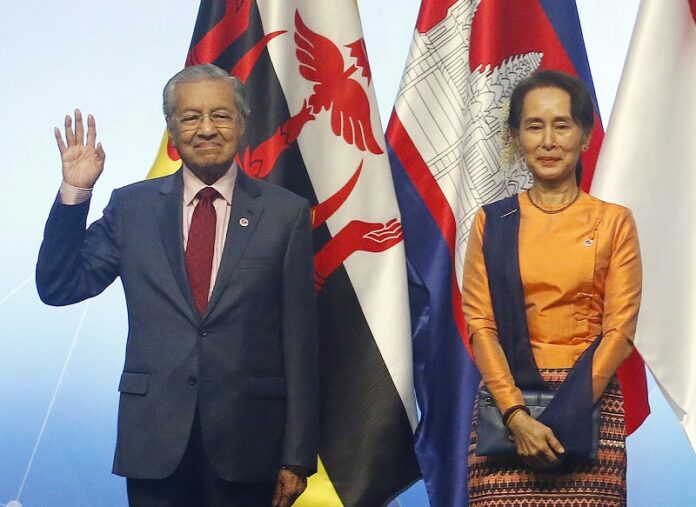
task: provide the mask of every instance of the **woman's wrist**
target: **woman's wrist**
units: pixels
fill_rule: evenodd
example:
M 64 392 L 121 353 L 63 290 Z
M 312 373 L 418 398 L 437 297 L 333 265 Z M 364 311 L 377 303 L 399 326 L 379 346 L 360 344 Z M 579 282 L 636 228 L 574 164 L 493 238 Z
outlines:
M 502 421 L 505 426 L 508 427 L 509 423 L 513 416 L 517 414 L 518 412 L 523 411 L 529 415 L 530 413 L 529 409 L 524 405 L 514 405 L 506 410 L 502 416 Z

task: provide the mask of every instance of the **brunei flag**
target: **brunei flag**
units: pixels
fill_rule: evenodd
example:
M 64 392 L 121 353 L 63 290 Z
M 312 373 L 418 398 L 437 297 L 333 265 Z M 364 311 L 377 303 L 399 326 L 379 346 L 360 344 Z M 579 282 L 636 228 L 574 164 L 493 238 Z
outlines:
M 461 507 L 469 503 L 466 479 L 471 415 L 479 374 L 472 361 L 461 308 L 462 270 L 469 230 L 478 207 L 517 193 L 531 185 L 529 173 L 521 162 L 505 171 L 500 168 L 503 106 L 518 83 L 538 69 L 557 69 L 579 77 L 595 96 L 575 1 L 547 0 L 422 0 L 409 57 L 386 135 L 403 222 L 410 278 L 416 392 L 423 415 L 417 431 L 416 447 L 431 505 Z M 635 352 L 617 372 L 624 392 L 627 432 L 633 432 L 648 415 L 645 369 L 640 356 Z M 589 150 L 583 154 L 583 190 L 589 190 L 604 131 L 598 115 Z
M 356 4 L 353 0 L 226 0 L 202 0 L 186 64 L 214 63 L 245 83 L 251 111 L 237 162 L 247 174 L 279 184 L 306 198 L 312 206 L 315 249 L 315 283 L 319 313 L 321 377 L 319 473 L 309 479 L 309 488 L 295 504 L 301 506 L 378 506 L 387 502 L 420 476 L 413 448 L 413 432 L 417 417 L 413 392 L 410 329 L 404 247 L 400 217 Z M 149 177 L 170 174 L 182 164 L 166 133 Z

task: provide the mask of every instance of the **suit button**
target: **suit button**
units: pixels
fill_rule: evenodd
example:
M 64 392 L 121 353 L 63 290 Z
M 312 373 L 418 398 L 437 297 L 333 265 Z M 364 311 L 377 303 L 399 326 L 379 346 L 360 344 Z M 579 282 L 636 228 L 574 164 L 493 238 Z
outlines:
M 197 378 L 194 376 L 189 376 L 188 380 L 188 384 L 192 386 L 196 385 L 197 381 Z
M 206 337 L 208 335 L 208 331 L 205 329 L 200 329 L 198 334 L 202 337 Z

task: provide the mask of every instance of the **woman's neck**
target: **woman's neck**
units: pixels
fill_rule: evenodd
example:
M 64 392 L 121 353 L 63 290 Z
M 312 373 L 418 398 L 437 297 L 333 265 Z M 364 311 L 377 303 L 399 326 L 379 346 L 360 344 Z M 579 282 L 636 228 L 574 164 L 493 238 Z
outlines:
M 535 182 L 529 190 L 529 196 L 536 205 L 543 207 L 555 208 L 570 203 L 576 199 L 580 191 L 575 181 L 574 182 L 556 186 L 550 186 Z

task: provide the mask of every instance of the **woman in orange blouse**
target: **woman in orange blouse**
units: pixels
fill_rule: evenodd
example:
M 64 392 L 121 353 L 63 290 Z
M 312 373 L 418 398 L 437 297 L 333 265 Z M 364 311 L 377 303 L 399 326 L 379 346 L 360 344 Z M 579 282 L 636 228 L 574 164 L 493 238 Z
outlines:
M 519 84 L 511 96 L 508 124 L 511 140 L 535 179 L 531 188 L 518 196 L 519 225 L 518 248 L 526 318 L 532 354 L 544 381 L 557 388 L 580 356 L 598 336 L 603 336 L 592 360 L 592 401 L 601 401 L 602 417 L 598 458 L 592 465 L 560 466 L 565 448 L 550 428 L 529 416 L 500 342 L 491 299 L 483 249 L 486 214 L 478 210 L 468 241 L 464 272 L 463 307 L 476 364 L 514 440 L 517 457 L 475 456 L 475 417 L 469 460 L 470 505 L 528 505 L 519 501 L 529 498 L 529 505 L 602 505 L 625 505 L 625 433 L 621 392 L 613 374 L 632 350 L 641 292 L 641 264 L 636 228 L 629 209 L 599 200 L 579 190 L 581 171 L 580 153 L 588 146 L 594 120 L 593 101 L 581 81 L 556 71 L 539 71 Z

